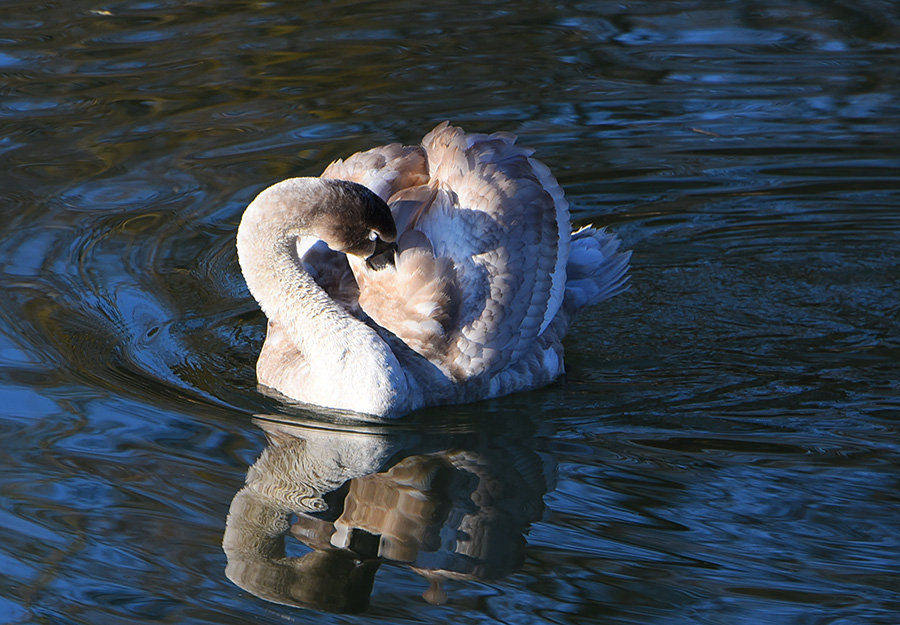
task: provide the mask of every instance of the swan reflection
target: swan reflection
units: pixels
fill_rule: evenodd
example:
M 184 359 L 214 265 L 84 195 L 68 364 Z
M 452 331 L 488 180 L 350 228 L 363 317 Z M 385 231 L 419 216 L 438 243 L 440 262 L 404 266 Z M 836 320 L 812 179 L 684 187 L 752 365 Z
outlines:
M 376 574 L 383 562 L 407 565 L 429 581 L 423 597 L 436 604 L 447 600 L 442 582 L 447 579 L 493 580 L 513 572 L 523 563 L 526 530 L 543 515 L 543 495 L 551 488 L 556 466 L 551 456 L 534 449 L 533 427 L 528 423 L 507 427 L 498 435 L 488 435 L 483 428 L 468 431 L 426 433 L 390 428 L 343 429 L 257 419 L 253 421 L 265 431 L 269 445 L 249 470 L 245 485 L 232 500 L 222 544 L 228 561 L 225 575 L 240 587 L 261 598 L 282 604 L 335 612 L 358 612 L 367 608 Z M 289 557 L 287 544 L 296 538 L 311 550 L 300 557 Z

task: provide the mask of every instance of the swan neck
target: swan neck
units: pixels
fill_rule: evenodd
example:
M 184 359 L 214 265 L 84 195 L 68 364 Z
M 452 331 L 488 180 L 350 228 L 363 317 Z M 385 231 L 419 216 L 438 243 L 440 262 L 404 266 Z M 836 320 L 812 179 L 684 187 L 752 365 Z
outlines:
M 280 185 L 274 185 L 259 195 L 245 212 L 237 233 L 238 259 L 248 287 L 269 320 L 277 322 L 308 363 L 310 379 L 304 383 L 304 390 L 289 396 L 309 403 L 383 416 L 398 414 L 409 407 L 397 405 L 398 398 L 408 395 L 408 380 L 395 356 L 374 330 L 354 317 L 328 295 L 305 269 L 297 251 L 298 237 L 317 237 L 315 208 L 303 203 L 303 197 L 286 197 L 284 193 L 271 193 Z
M 349 314 L 327 295 L 304 268 L 295 246 L 299 237 L 318 238 L 311 225 L 307 210 L 284 211 L 282 206 L 260 201 L 263 194 L 247 208 L 239 228 L 237 239 L 238 259 L 249 289 L 269 319 L 276 319 L 283 323 L 296 344 L 303 350 L 305 337 L 309 332 L 292 333 L 290 319 L 303 317 L 307 327 L 333 323 L 351 318 Z

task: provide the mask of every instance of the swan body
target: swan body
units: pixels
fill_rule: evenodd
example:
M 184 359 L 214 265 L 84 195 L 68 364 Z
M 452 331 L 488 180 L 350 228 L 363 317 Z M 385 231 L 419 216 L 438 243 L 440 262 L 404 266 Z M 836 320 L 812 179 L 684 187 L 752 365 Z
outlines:
M 563 372 L 562 338 L 576 310 L 620 293 L 626 286 L 629 252 L 620 252 L 618 239 L 602 230 L 583 228 L 572 234 L 567 201 L 550 171 L 507 133 L 468 134 L 444 122 L 427 135 L 420 146 L 386 145 L 332 163 L 319 178 L 291 178 L 265 189 L 246 209 L 237 233 L 238 257 L 247 285 L 268 318 L 267 336 L 257 363 L 258 383 L 299 402 L 382 417 L 398 417 L 423 406 L 474 401 L 546 385 Z

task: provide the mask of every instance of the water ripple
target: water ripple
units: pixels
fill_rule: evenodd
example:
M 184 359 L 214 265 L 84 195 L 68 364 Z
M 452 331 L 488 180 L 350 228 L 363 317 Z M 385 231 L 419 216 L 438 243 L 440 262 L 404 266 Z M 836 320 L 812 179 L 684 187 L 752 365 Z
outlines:
M 0 562 L 10 574 L 0 586 L 0 612 L 17 622 L 346 622 L 337 617 L 258 603 L 228 582 L 220 546 L 229 504 L 267 442 L 247 416 L 271 412 L 327 435 L 339 429 L 327 414 L 293 413 L 256 393 L 253 367 L 265 325 L 239 274 L 232 240 L 242 209 L 261 188 L 282 177 L 317 174 L 329 161 L 375 144 L 416 141 L 433 123 L 449 118 L 472 131 L 513 130 L 549 164 L 566 189 L 576 222 L 610 226 L 635 250 L 630 292 L 581 317 L 568 339 L 566 379 L 547 389 L 494 402 L 424 412 L 387 433 L 360 424 L 355 435 L 497 442 L 533 415 L 539 426 L 519 434 L 559 468 L 542 501 L 547 512 L 524 533 L 521 568 L 501 579 L 449 581 L 447 605 L 425 604 L 423 577 L 406 566 L 383 566 L 364 622 L 521 622 L 700 623 L 893 622 L 896 613 L 897 483 L 900 335 L 897 98 L 900 15 L 890 2 L 711 3 L 707 1 L 465 4 L 228 2 L 34 3 L 6 1 L 0 32 L 0 290 L 0 391 L 6 408 L 0 420 L 5 476 L 0 482 Z M 539 506 L 529 500 L 521 512 L 531 520 Z

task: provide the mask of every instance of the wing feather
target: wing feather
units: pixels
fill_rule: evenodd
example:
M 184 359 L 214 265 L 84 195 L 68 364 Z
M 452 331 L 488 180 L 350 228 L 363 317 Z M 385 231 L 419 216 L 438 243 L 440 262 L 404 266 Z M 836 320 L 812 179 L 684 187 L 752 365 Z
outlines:
M 421 215 L 416 226 L 430 238 L 437 255 L 452 258 L 457 269 L 462 294 L 457 363 L 474 375 L 492 375 L 532 349 L 538 336 L 546 329 L 561 304 L 565 291 L 565 257 L 568 246 L 568 213 L 564 201 L 557 202 L 553 194 L 561 195 L 548 171 L 535 166 L 531 150 L 517 146 L 511 134 L 469 135 L 444 123 L 426 136 L 423 142 L 432 187 L 439 189 L 443 199 Z
M 386 201 L 400 190 L 425 184 L 428 179 L 424 151 L 418 146 L 403 146 L 399 144 L 390 144 L 354 154 L 345 160 L 337 159 L 326 168 L 321 177 L 346 180 L 359 183 L 367 187 Z

